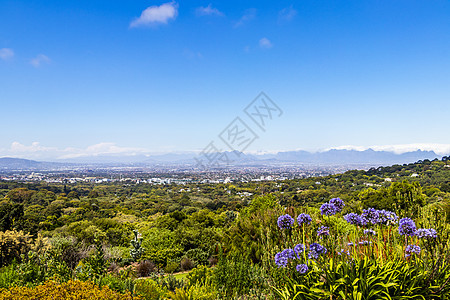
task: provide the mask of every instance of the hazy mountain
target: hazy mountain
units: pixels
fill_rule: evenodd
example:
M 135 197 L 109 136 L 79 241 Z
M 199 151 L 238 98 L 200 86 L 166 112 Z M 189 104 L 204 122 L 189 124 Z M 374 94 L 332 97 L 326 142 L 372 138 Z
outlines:
M 377 151 L 370 149 L 364 151 L 348 150 L 338 150 L 334 149 L 326 151 L 313 153 L 304 151 L 279 152 L 273 158 L 278 161 L 292 162 L 314 164 L 376 164 L 385 165 L 411 163 L 419 160 L 439 158 L 441 157 L 434 152 L 418 150 L 401 154 L 385 151 Z
M 25 159 L 5 157 L 0 158 L 0 170 L 6 171 L 9 170 L 40 170 L 55 169 L 63 167 L 65 165 L 51 162 L 43 162 Z
M 434 151 L 415 151 L 399 154 L 387 151 L 377 151 L 370 149 L 364 151 L 350 150 L 339 150 L 333 149 L 322 152 L 292 151 L 279 152 L 275 154 L 252 155 L 236 151 L 225 152 L 232 165 L 252 165 L 252 166 L 277 164 L 277 165 L 285 163 L 294 164 L 323 165 L 337 165 L 360 164 L 379 166 L 397 164 L 412 163 L 420 160 L 440 158 Z M 86 164 L 104 166 L 130 165 L 137 166 L 178 165 L 192 165 L 197 164 L 196 158 L 206 160 L 209 158 L 204 154 L 191 152 L 189 153 L 171 153 L 160 155 L 142 155 L 124 156 L 116 155 L 83 157 L 65 160 L 65 162 L 42 162 L 31 160 L 15 158 L 0 158 L 0 170 L 33 170 L 66 168 L 71 166 L 76 167 Z M 215 154 L 207 154 L 211 156 Z

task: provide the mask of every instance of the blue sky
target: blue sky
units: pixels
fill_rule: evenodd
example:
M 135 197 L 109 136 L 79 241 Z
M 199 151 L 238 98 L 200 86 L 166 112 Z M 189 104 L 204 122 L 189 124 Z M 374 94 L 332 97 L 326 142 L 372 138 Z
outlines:
M 263 90 L 283 109 L 283 115 L 270 123 L 266 132 L 258 132 L 259 138 L 249 147 L 248 151 L 268 151 L 302 149 L 315 150 L 348 145 L 361 147 L 424 144 L 421 148 L 450 149 L 447 132 L 450 125 L 450 1 L 444 1 L 224 1 L 66 1 L 0 1 L 0 155 L 39 158 L 89 154 L 159 152 L 201 150 L 211 141 L 237 116 L 245 117 L 242 110 Z

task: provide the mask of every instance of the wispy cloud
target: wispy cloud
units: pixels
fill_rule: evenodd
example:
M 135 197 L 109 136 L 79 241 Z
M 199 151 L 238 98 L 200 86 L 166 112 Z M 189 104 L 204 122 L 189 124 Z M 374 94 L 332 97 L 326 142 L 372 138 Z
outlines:
M 141 14 L 139 18 L 137 18 L 130 23 L 130 28 L 145 26 L 152 26 L 160 24 L 167 24 L 171 20 L 177 19 L 178 11 L 178 4 L 175 2 L 170 2 L 159 5 L 161 6 L 151 6 L 145 9 Z
M 292 5 L 290 6 L 285 8 L 280 11 L 278 15 L 279 21 L 290 21 L 297 15 L 297 11 L 294 9 Z
M 14 51 L 12 49 L 8 48 L 4 48 L 0 49 L 0 59 L 5 60 L 5 61 L 13 58 L 14 56 Z
M 144 153 L 149 151 L 145 150 L 147 149 L 128 147 L 122 147 L 118 146 L 114 143 L 105 142 L 89 146 L 85 149 L 73 148 L 68 148 L 63 151 L 67 153 L 60 156 L 59 159 L 64 159 L 73 158 L 94 156 L 107 155 L 119 155 L 117 154 L 126 155 L 135 155 Z
M 34 142 L 29 145 L 26 145 L 16 141 L 11 144 L 10 149 L 0 149 L 0 157 L 4 156 L 24 158 L 40 160 L 60 160 L 83 157 L 92 157 L 106 155 L 135 155 L 148 153 L 148 149 L 129 147 L 122 147 L 115 144 L 116 143 L 105 142 L 92 145 L 85 148 L 78 148 L 70 147 L 62 149 L 55 147 L 42 146 L 39 142 Z
M 239 27 L 252 20 L 256 17 L 257 10 L 254 8 L 250 8 L 245 11 L 243 15 L 234 25 L 235 28 Z
M 45 55 L 41 54 L 40 54 L 35 57 L 36 58 L 31 59 L 30 64 L 35 67 L 39 67 L 43 64 L 47 64 L 51 62 L 50 58 Z
M 259 40 L 259 46 L 264 49 L 269 49 L 273 47 L 273 45 L 270 40 L 264 37 Z
M 219 16 L 223 16 L 224 14 L 216 8 L 213 8 L 211 3 L 208 6 L 204 7 L 198 7 L 196 10 L 196 15 L 199 16 L 213 16 L 211 15 Z

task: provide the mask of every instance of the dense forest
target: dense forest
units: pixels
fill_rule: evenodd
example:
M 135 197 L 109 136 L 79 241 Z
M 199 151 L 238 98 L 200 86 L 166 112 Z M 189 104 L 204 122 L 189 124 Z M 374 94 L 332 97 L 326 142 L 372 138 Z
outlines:
M 107 299 L 288 299 L 448 299 L 450 275 L 449 227 L 450 215 L 450 157 L 439 160 L 426 160 L 411 164 L 350 171 L 341 174 L 285 181 L 237 182 L 222 184 L 149 185 L 126 182 L 98 184 L 79 183 L 75 184 L 32 183 L 0 181 L 0 277 L 1 299 L 15 299 L 13 295 L 29 296 L 38 290 L 52 298 L 67 297 L 54 293 L 56 287 L 79 291 L 80 295 L 97 290 L 90 298 Z

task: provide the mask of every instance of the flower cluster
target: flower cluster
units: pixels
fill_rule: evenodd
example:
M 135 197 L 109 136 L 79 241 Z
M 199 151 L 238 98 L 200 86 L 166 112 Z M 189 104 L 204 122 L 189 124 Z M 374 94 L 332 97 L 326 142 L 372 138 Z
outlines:
M 342 199 L 338 198 L 334 198 L 330 200 L 329 203 L 335 206 L 337 212 L 343 211 L 342 210 L 345 205 L 345 204 Z
M 404 218 L 399 221 L 399 226 L 398 230 L 400 235 L 403 235 L 414 236 L 416 231 L 416 226 L 414 222 L 414 221 L 409 218 Z
M 297 221 L 300 226 L 303 224 L 308 225 L 312 222 L 312 219 L 310 215 L 303 213 L 302 213 L 297 217 Z
M 307 265 L 305 264 L 300 264 L 296 266 L 297 273 L 298 271 L 300 274 L 304 274 L 307 273 L 309 269 Z
M 304 252 L 305 250 L 305 245 L 301 244 L 297 244 L 294 248 L 294 252 L 296 253 L 298 259 L 299 257 L 300 259 L 300 254 Z
M 437 238 L 437 233 L 435 229 L 418 229 L 417 231 L 416 229 L 415 235 L 419 238 L 427 238 L 425 239 L 433 238 Z
M 317 243 L 312 243 L 310 246 L 309 254 L 308 255 L 310 259 L 317 259 L 321 254 L 325 254 L 327 253 L 327 249 L 323 246 Z
M 397 223 L 398 217 L 394 212 L 389 211 L 385 210 L 381 210 L 380 212 L 379 210 L 380 224 L 389 225 L 393 225 Z
M 290 259 L 294 259 L 296 256 L 294 250 L 288 248 L 280 252 L 275 255 L 275 264 L 279 267 L 286 267 Z
M 280 216 L 277 221 L 277 224 L 280 229 L 291 229 L 294 224 L 295 221 L 294 220 L 289 214 L 285 214 L 285 215 Z
M 324 215 L 330 216 L 336 214 L 336 211 L 335 206 L 329 203 L 324 203 L 320 208 L 321 214 Z
M 355 213 L 350 213 L 346 215 L 345 214 L 344 219 L 350 224 L 351 224 L 359 226 L 363 226 L 366 224 L 364 219 L 359 215 Z
M 374 225 L 381 223 L 380 214 L 381 213 L 377 210 L 373 208 L 369 208 L 364 210 L 363 209 L 362 218 L 367 221 L 366 222 L 371 224 Z
M 322 204 L 321 208 L 320 209 L 322 215 L 326 215 L 329 216 L 334 215 L 337 213 L 341 212 L 343 208 L 345 206 L 344 201 L 339 198 L 334 198 L 329 201 L 329 202 Z
M 350 213 L 344 216 L 344 218 L 348 223 L 359 226 L 364 226 L 369 224 L 374 225 L 378 224 L 391 225 L 395 224 L 397 222 L 398 216 L 394 213 L 390 211 L 384 210 L 378 210 L 373 208 L 369 208 L 362 211 L 364 212 L 360 215 L 354 213 Z
M 421 251 L 421 248 L 417 245 L 408 245 L 406 248 L 405 252 L 405 256 L 408 257 L 412 255 L 413 254 L 419 255 Z
M 325 226 L 321 226 L 318 230 L 317 232 L 317 236 L 320 237 L 325 236 L 329 236 L 329 228 Z

